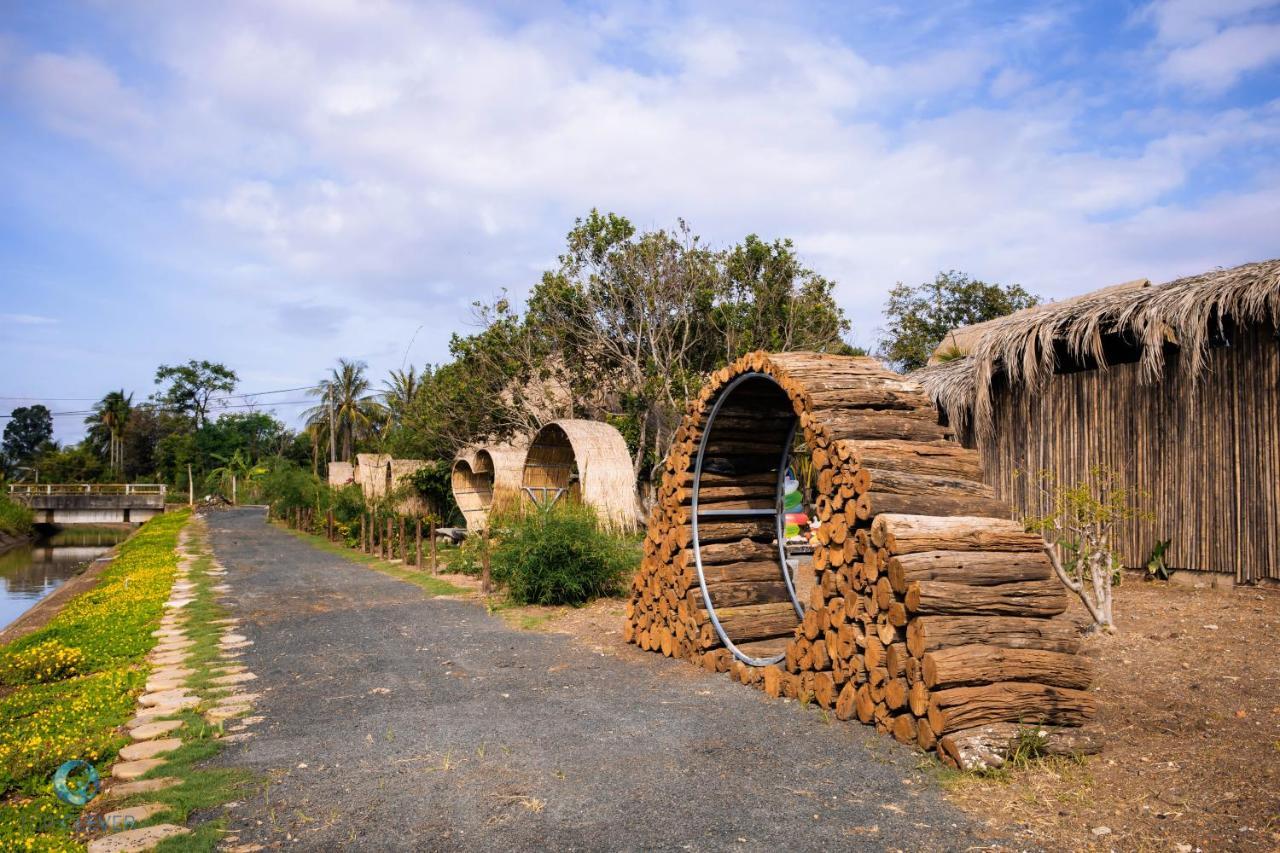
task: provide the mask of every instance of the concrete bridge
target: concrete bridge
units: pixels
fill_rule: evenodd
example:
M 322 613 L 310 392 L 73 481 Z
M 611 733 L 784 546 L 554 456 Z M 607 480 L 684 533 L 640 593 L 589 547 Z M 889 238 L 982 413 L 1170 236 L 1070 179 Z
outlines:
M 33 510 L 36 524 L 141 523 L 164 512 L 166 488 L 163 484 L 13 484 L 9 486 L 9 497 Z

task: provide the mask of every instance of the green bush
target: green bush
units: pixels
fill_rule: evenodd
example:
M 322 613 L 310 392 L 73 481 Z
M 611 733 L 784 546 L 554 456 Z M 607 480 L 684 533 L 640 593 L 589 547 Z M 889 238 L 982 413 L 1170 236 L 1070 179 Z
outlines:
M 276 459 L 262 476 L 259 482 L 261 499 L 269 505 L 272 517 L 285 518 L 295 509 L 321 510 L 329 488 L 313 473 L 288 460 Z
M 491 569 L 493 581 L 506 585 L 512 599 L 518 603 L 548 605 L 577 604 L 619 592 L 636 568 L 640 558 L 639 544 L 635 539 L 618 537 L 601 529 L 593 510 L 577 504 L 561 504 L 549 510 L 529 512 L 522 516 L 496 520 L 491 548 Z
M 8 499 L 7 495 L 0 494 L 0 533 L 16 536 L 25 536 L 31 532 L 33 523 L 33 513 L 24 506 Z

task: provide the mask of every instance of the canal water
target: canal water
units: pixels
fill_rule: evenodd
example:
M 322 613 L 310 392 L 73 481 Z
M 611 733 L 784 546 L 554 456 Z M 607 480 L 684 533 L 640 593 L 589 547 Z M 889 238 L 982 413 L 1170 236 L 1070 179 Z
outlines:
M 74 526 L 60 529 L 52 533 L 39 536 L 33 543 L 16 547 L 0 553 L 0 631 L 32 607 L 42 598 L 67 580 L 83 571 L 91 561 L 133 533 L 132 528 L 108 526 Z

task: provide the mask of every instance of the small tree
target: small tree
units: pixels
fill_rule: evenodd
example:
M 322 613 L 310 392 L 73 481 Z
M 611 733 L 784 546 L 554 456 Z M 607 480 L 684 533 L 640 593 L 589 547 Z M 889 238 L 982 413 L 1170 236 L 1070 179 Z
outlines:
M 933 281 L 912 287 L 900 282 L 891 289 L 884 312 L 887 323 L 878 353 L 902 371 L 909 372 L 925 366 L 930 356 L 952 329 L 994 319 L 1037 304 L 1040 300 L 1017 284 L 1005 286 L 974 279 L 963 273 L 952 271 L 938 274 Z
M 1139 506 L 1146 497 L 1145 492 L 1121 486 L 1117 472 L 1101 466 L 1092 467 L 1084 479 L 1074 484 L 1064 485 L 1049 472 L 1041 472 L 1037 485 L 1041 493 L 1047 497 L 1049 510 L 1045 516 L 1023 518 L 1028 529 L 1042 533 L 1045 540 L 1045 552 L 1062 583 L 1080 598 L 1093 620 L 1092 631 L 1115 632 L 1111 591 L 1121 582 L 1123 568 L 1113 544 L 1113 534 L 1117 525 L 1136 519 L 1148 519 L 1153 517 Z

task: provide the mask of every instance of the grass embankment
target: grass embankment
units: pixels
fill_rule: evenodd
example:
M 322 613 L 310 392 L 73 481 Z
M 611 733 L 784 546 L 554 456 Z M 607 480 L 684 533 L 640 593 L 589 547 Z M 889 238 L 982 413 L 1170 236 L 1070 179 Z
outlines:
M 346 546 L 340 542 L 330 542 L 325 536 L 290 528 L 282 523 L 276 522 L 280 528 L 307 542 L 316 549 L 341 556 L 353 562 L 365 565 L 382 573 L 418 586 L 430 595 L 437 596 L 446 596 L 463 594 L 470 591 L 430 574 L 429 570 L 407 566 L 399 561 L 388 561 Z
M 93 589 L 74 598 L 46 626 L 0 649 L 0 760 L 0 850 L 58 850 L 79 849 L 71 834 L 79 810 L 61 803 L 52 792 L 51 776 L 61 763 L 74 759 L 87 760 L 102 770 L 129 741 L 118 729 L 132 714 L 146 677 L 144 657 L 156 641 L 150 634 L 158 624 L 175 575 L 177 534 L 187 518 L 186 512 L 163 515 L 147 523 L 124 546 Z

